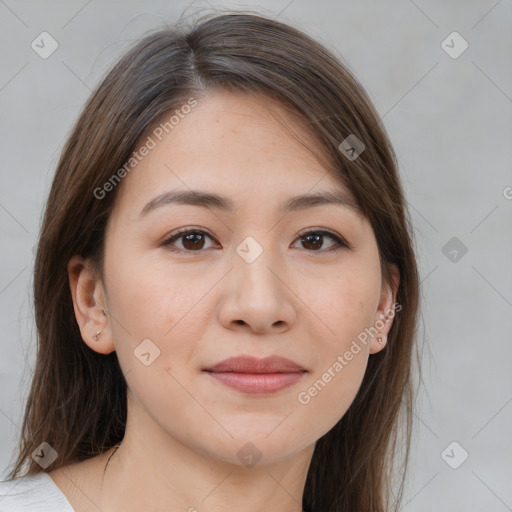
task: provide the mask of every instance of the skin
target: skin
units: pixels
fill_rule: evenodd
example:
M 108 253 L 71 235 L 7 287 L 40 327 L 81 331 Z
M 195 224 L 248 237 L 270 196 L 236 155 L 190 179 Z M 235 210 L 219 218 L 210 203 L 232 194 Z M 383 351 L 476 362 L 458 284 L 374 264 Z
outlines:
M 292 195 L 325 191 L 342 191 L 351 198 L 351 193 L 310 151 L 323 152 L 301 121 L 267 98 L 217 91 L 209 93 L 123 180 L 106 231 L 104 282 L 95 274 L 89 262 L 77 255 L 70 260 L 68 270 L 76 317 L 85 344 L 103 355 L 115 350 L 128 385 L 128 418 L 124 440 L 111 460 L 102 481 L 106 460 L 112 451 L 49 473 L 77 511 L 222 511 L 226 510 L 300 512 L 304 485 L 316 441 L 336 424 L 352 403 L 362 381 L 369 356 L 386 347 L 371 337 L 358 354 L 307 404 L 299 403 L 298 394 L 309 389 L 349 348 L 358 335 L 392 309 L 399 275 L 393 266 L 394 289 L 383 282 L 375 236 L 367 219 L 343 205 L 321 205 L 283 215 L 277 208 Z M 201 369 L 241 353 L 261 357 L 276 354 L 293 360 L 308 370 L 297 384 L 271 395 L 253 396 L 225 387 Z M 227 196 L 235 202 L 233 212 L 182 204 L 166 205 L 139 216 L 145 204 L 164 191 L 198 189 Z M 179 228 L 195 228 L 208 232 L 198 250 L 182 236 L 173 243 L 176 249 L 190 248 L 188 254 L 173 252 L 161 242 Z M 316 245 L 303 238 L 303 231 L 328 230 L 347 240 L 353 249 L 329 250 L 338 244 L 326 234 Z M 264 250 L 256 260 L 248 264 L 235 250 L 250 235 Z M 161 354 L 147 367 L 134 354 L 134 350 L 146 338 L 159 348 Z M 250 441 L 262 456 L 256 464 L 247 468 L 236 453 Z M 268 112 L 271 106 L 305 144 L 301 143 Z M 391 318 L 381 330 L 384 339 L 392 324 Z M 95 342 L 92 335 L 101 329 L 101 337 Z

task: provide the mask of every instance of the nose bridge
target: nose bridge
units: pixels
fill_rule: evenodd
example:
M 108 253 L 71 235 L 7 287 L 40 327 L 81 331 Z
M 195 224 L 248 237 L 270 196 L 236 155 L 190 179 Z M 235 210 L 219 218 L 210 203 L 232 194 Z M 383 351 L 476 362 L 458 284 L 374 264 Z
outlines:
M 236 255 L 234 255 L 235 277 L 239 288 L 251 296 L 251 300 L 258 301 L 263 298 L 267 304 L 272 300 L 277 299 L 276 295 L 282 294 L 283 290 L 280 290 L 280 282 L 276 278 L 274 274 L 279 274 L 282 267 L 278 257 L 276 248 L 271 247 L 271 236 L 265 236 L 261 235 L 248 236 L 241 241 L 236 248 Z
M 246 324 L 258 331 L 280 327 L 291 324 L 295 315 L 290 292 L 285 284 L 284 265 L 278 255 L 279 251 L 275 248 L 269 247 L 271 236 L 255 235 L 244 238 L 236 247 L 233 257 L 228 296 L 224 297 L 221 315 L 222 320 L 225 325 L 235 325 Z

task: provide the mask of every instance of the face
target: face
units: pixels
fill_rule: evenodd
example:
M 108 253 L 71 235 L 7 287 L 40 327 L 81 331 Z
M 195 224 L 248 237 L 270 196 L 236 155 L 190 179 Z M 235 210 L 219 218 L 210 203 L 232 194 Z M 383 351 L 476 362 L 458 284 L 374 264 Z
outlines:
M 77 312 L 84 339 L 95 351 L 116 351 L 129 388 L 129 422 L 148 425 L 194 451 L 241 465 L 240 449 L 260 454 L 262 462 L 280 462 L 314 445 L 346 413 L 361 384 L 370 355 L 384 348 L 374 337 L 363 334 L 393 306 L 392 290 L 382 281 L 377 244 L 369 221 L 343 202 L 289 203 L 291 198 L 306 194 L 337 195 L 353 201 L 351 193 L 312 153 L 322 151 L 300 121 L 266 98 L 217 91 L 205 97 L 166 134 L 152 137 L 156 144 L 122 180 L 106 232 L 104 279 L 94 287 L 91 311 L 103 300 L 107 311 L 99 344 L 90 338 L 102 318 Z M 225 372 L 205 371 L 227 358 L 240 356 L 263 358 L 276 355 L 294 361 L 302 370 L 281 367 L 264 376 Z M 194 191 L 221 197 L 200 200 L 169 195 L 178 192 L 189 194 Z M 270 113 L 271 109 L 286 122 L 288 130 Z M 386 334 L 392 324 L 389 320 L 380 331 Z

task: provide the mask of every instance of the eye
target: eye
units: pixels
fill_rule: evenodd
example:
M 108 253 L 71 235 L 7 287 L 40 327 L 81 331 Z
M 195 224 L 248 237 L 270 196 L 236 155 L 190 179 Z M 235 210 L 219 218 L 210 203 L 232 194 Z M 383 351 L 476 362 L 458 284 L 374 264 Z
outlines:
M 302 246 L 310 252 L 320 252 L 337 251 L 344 248 L 348 249 L 350 248 L 349 244 L 340 237 L 326 230 L 311 230 L 301 234 L 298 240 L 302 240 Z M 329 249 L 319 250 L 322 246 L 326 237 L 334 241 L 334 245 L 331 245 Z
M 206 238 L 213 239 L 208 233 L 200 229 L 182 229 L 172 234 L 163 241 L 161 245 L 174 252 L 190 253 L 195 252 L 200 253 L 205 248 L 205 242 Z M 301 234 L 297 240 L 302 240 L 302 246 L 309 252 L 321 252 L 336 251 L 344 248 L 351 249 L 350 245 L 340 237 L 326 230 L 311 230 Z M 324 238 L 329 238 L 335 242 L 328 249 L 320 250 L 324 243 Z M 176 247 L 177 240 L 181 242 L 182 247 Z
M 202 230 L 198 229 L 184 229 L 176 232 L 162 242 L 162 246 L 168 247 L 170 251 L 181 252 L 201 252 L 205 245 L 205 238 L 213 239 L 209 234 Z M 182 239 L 182 248 L 171 247 L 175 241 Z

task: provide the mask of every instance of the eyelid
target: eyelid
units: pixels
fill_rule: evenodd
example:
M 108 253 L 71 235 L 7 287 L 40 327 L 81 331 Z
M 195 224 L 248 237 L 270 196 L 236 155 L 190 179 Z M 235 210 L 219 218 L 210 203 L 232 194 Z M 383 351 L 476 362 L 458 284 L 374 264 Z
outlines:
M 198 232 L 206 235 L 217 243 L 218 243 L 213 235 L 208 231 L 206 229 L 193 226 L 188 226 L 190 227 L 180 228 L 165 236 L 160 245 L 165 247 L 166 246 L 170 246 L 174 240 L 178 240 L 184 236 L 188 234 L 194 233 Z M 204 252 L 202 251 L 187 251 L 177 248 L 176 249 L 177 252 Z
M 307 228 L 298 234 L 295 240 L 297 240 L 302 237 L 310 233 L 318 234 L 327 235 L 331 237 L 344 248 L 352 250 L 353 248 L 351 244 L 342 236 L 337 233 L 325 228 L 315 227 L 309 228 Z M 316 251 L 320 253 L 325 251 Z M 309 252 L 315 252 L 314 250 Z
M 311 233 L 331 237 L 335 242 L 335 246 L 326 250 L 310 251 L 305 251 L 313 254 L 317 253 L 322 254 L 333 252 L 343 249 L 353 250 L 353 246 L 342 236 L 337 233 L 325 228 L 315 227 L 308 227 L 301 231 L 294 239 L 293 244 L 300 239 Z M 201 233 L 209 237 L 213 240 L 218 243 L 213 235 L 203 228 L 188 226 L 190 227 L 180 228 L 170 234 L 164 238 L 160 245 L 164 247 L 170 247 L 174 241 L 179 239 L 188 234 L 195 233 Z M 189 254 L 194 253 L 201 254 L 205 250 L 200 250 L 196 251 L 174 248 L 168 250 Z

